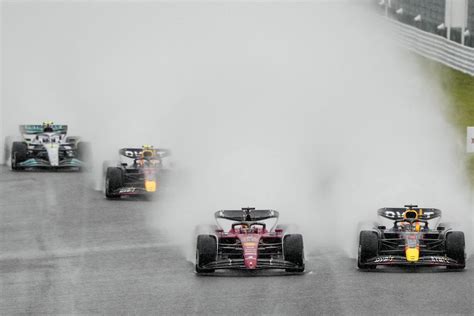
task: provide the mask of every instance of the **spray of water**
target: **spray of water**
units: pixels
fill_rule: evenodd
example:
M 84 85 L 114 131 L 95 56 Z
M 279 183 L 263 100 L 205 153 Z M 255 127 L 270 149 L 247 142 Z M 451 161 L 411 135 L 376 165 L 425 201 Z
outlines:
M 402 205 L 408 203 L 443 208 L 448 221 L 463 221 L 469 214 L 469 195 L 458 138 L 444 118 L 445 99 L 435 81 L 431 80 L 413 56 L 393 45 L 382 22 L 363 5 L 322 3 L 179 3 L 77 3 L 67 6 L 50 2 L 19 6 L 11 4 L 5 6 L 4 36 L 5 108 L 5 133 L 15 133 L 17 124 L 48 119 L 69 123 L 72 131 L 93 141 L 95 162 L 96 187 L 100 188 L 102 161 L 115 157 L 118 148 L 148 143 L 173 149 L 173 167 L 156 202 L 150 203 L 150 229 L 165 231 L 173 241 L 182 243 L 186 254 L 193 253 L 190 238 L 196 225 L 210 223 L 214 210 L 247 206 L 279 209 L 282 223 L 296 223 L 304 236 L 307 250 L 311 251 L 330 246 L 341 248 L 354 255 L 358 223 L 374 219 L 377 207 Z

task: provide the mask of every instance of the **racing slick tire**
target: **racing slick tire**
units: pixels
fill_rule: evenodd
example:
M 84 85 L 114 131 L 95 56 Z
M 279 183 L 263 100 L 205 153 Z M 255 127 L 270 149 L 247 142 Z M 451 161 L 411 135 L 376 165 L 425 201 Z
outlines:
M 202 268 L 203 266 L 217 260 L 217 240 L 215 236 L 209 235 L 198 235 L 197 239 L 196 256 L 196 262 L 195 269 L 197 273 L 211 273 L 215 271 L 215 269 Z
M 446 237 L 445 246 L 446 252 L 446 256 L 455 260 L 462 266 L 455 267 L 451 266 L 447 266 L 447 269 L 454 270 L 460 270 L 465 268 L 465 237 L 463 232 L 458 231 L 454 231 L 448 233 Z
M 114 191 L 122 187 L 123 185 L 123 174 L 122 169 L 121 169 L 117 167 L 108 167 L 107 170 L 106 174 L 105 189 L 105 194 L 108 199 L 120 198 L 119 194 L 114 193 Z
M 301 234 L 289 234 L 284 236 L 283 242 L 283 246 L 284 260 L 293 263 L 298 266 L 294 268 L 288 268 L 284 270 L 287 272 L 304 272 L 305 267 L 304 256 L 303 238 Z
M 371 269 L 375 269 L 377 265 L 375 264 L 367 264 L 367 260 L 374 257 L 378 256 L 378 235 L 373 231 L 361 231 L 359 239 L 358 262 L 358 268 L 364 270 Z
M 27 160 L 28 148 L 26 143 L 22 142 L 13 142 L 12 146 L 11 157 L 11 164 L 12 170 L 20 170 L 24 168 L 17 165 L 20 163 Z

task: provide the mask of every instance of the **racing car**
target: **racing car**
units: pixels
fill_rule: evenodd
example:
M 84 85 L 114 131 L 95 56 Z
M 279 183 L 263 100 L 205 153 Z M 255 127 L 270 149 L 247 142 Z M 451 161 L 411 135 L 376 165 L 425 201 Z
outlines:
M 253 208 L 243 208 L 239 210 L 223 210 L 215 212 L 215 218 L 218 225 L 213 234 L 202 234 L 197 236 L 196 260 L 195 269 L 198 274 L 215 272 L 216 269 L 239 269 L 243 270 L 270 269 L 283 269 L 287 272 L 304 272 L 305 265 L 302 234 L 287 234 L 280 228 L 273 229 L 277 224 L 279 213 L 274 210 L 257 210 Z M 224 230 L 224 224 L 228 225 L 228 230 Z
M 406 205 L 402 208 L 385 207 L 378 210 L 378 215 L 391 223 L 391 227 L 379 225 L 370 230 L 360 231 L 358 258 L 358 268 L 363 270 L 374 269 L 378 266 L 443 266 L 449 269 L 461 270 L 465 268 L 465 242 L 464 233 L 460 231 L 454 231 L 442 224 L 437 224 L 441 217 L 441 210 L 433 208 L 422 208 L 415 205 Z
M 163 166 L 162 159 L 170 154 L 170 151 L 165 149 L 156 149 L 149 145 L 145 145 L 140 148 L 123 148 L 118 151 L 122 161 L 115 166 L 107 167 L 105 173 L 105 196 L 109 199 L 114 199 L 126 196 L 142 196 L 156 192 L 159 185 L 159 176 Z
M 56 125 L 52 122 L 48 121 L 40 125 L 20 125 L 20 132 L 22 136 L 22 141 L 16 141 L 12 143 L 11 150 L 11 168 L 16 171 L 20 170 L 37 168 L 50 169 L 71 169 L 80 170 L 85 166 L 90 154 L 90 147 L 89 143 L 84 142 L 78 137 L 67 137 L 68 125 Z

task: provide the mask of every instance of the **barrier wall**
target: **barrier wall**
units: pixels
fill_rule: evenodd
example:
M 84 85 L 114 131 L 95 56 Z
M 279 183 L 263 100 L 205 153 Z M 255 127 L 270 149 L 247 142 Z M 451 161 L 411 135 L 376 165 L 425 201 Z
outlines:
M 466 7 L 461 15 L 465 15 L 463 25 L 465 25 L 465 31 L 460 27 L 452 27 L 448 29 L 449 20 L 456 16 L 460 17 L 460 13 L 455 13 L 457 10 L 451 8 L 454 0 L 382 0 L 380 1 L 375 1 L 376 5 L 383 11 L 385 15 L 393 19 L 421 30 L 447 38 L 449 33 L 450 40 L 460 43 L 464 43 L 465 46 L 474 47 L 474 0 L 467 0 Z
M 444 64 L 455 69 L 474 76 L 474 48 L 462 45 L 456 42 L 447 39 L 441 36 L 433 34 L 391 19 L 389 19 L 401 43 L 407 48 L 421 55 Z

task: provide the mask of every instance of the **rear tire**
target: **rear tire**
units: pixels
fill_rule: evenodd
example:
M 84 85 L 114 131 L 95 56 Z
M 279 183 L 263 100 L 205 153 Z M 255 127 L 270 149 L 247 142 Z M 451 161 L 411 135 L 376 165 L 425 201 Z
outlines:
M 115 191 L 123 186 L 123 174 L 122 169 L 121 169 L 117 167 L 108 167 L 107 170 L 106 174 L 105 189 L 105 194 L 108 199 L 112 199 L 120 197 L 121 196 L 113 191 Z
M 11 164 L 12 170 L 20 170 L 24 168 L 20 166 L 18 166 L 18 164 L 27 160 L 28 150 L 27 144 L 23 142 L 13 142 L 12 146 L 11 159 Z
M 375 264 L 367 264 L 367 260 L 376 257 L 378 254 L 378 235 L 373 231 L 361 231 L 360 234 L 359 240 L 358 263 L 358 268 L 364 270 L 371 269 L 375 269 L 377 265 Z
M 196 262 L 195 269 L 197 273 L 211 273 L 215 271 L 215 269 L 207 269 L 202 267 L 205 265 L 215 261 L 217 257 L 217 240 L 215 236 L 209 235 L 198 235 L 197 239 L 196 258 Z
M 457 261 L 462 266 L 456 267 L 452 267 L 448 266 L 447 269 L 454 270 L 460 270 L 465 268 L 465 240 L 464 233 L 459 231 L 454 231 L 448 233 L 446 237 L 445 245 L 447 257 L 451 258 Z
M 283 240 L 283 244 L 284 260 L 291 262 L 299 266 L 295 268 L 288 268 L 284 270 L 287 272 L 300 272 L 298 273 L 304 272 L 305 267 L 304 256 L 304 250 L 303 239 L 302 235 L 298 234 L 290 234 L 284 236 Z

